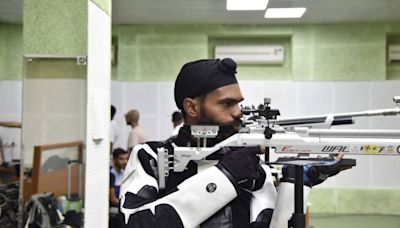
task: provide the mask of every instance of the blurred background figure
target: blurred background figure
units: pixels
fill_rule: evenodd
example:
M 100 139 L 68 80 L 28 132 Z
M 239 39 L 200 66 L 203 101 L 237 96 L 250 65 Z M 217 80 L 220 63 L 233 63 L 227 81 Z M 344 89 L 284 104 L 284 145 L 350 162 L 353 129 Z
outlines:
M 129 133 L 128 140 L 128 150 L 129 154 L 134 145 L 143 143 L 147 141 L 147 134 L 145 130 L 141 127 L 139 125 L 139 119 L 140 115 L 138 111 L 134 109 L 129 111 L 129 112 L 125 114 L 126 123 L 131 126 L 131 129 Z
M 109 199 L 110 207 L 109 228 L 116 228 L 121 227 L 121 221 L 123 221 L 118 214 L 118 208 L 120 188 L 123 178 L 123 173 L 129 157 L 128 152 L 121 148 L 117 148 L 112 152 L 113 158 L 113 164 L 110 171 L 110 178 Z
M 114 148 L 119 137 L 120 131 L 120 130 L 117 123 L 114 119 L 115 113 L 116 115 L 116 110 L 115 106 L 111 105 L 111 116 L 110 133 L 110 154 L 112 154 L 112 150 L 113 152 L 115 148 Z
M 181 112 L 177 111 L 174 111 L 172 115 L 172 120 L 171 120 L 173 124 L 173 130 L 171 135 L 174 136 L 178 135 L 179 130 L 183 125 L 183 116 Z
M 113 151 L 113 164 L 110 171 L 110 206 L 118 206 L 119 198 L 119 192 L 121 183 L 123 179 L 123 173 L 128 160 L 128 152 L 121 148 L 118 148 Z

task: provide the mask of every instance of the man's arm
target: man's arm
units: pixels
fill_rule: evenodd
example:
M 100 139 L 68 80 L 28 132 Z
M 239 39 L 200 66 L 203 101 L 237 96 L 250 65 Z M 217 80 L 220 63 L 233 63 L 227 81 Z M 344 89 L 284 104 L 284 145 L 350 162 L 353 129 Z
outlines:
M 277 193 L 275 185 L 274 187 L 273 179 L 270 168 L 266 165 L 261 165 L 265 173 L 265 180 L 261 188 L 252 192 L 251 207 L 250 205 L 251 213 L 251 228 L 265 227 L 269 227 L 274 209 L 277 197 Z
M 154 151 L 146 144 L 141 144 L 134 147 L 127 166 L 124 173 L 124 180 L 121 189 L 120 210 L 125 217 L 125 225 L 128 227 L 193 227 L 197 226 L 219 210 L 237 196 L 235 188 L 229 179 L 216 167 L 211 167 L 187 179 L 175 188 L 175 190 L 165 196 L 161 196 L 158 191 L 158 183 L 153 168 L 157 157 Z
M 109 193 L 109 197 L 111 206 L 118 206 L 119 202 L 119 200 L 115 195 L 115 188 L 110 188 Z
M 114 174 L 111 171 L 110 174 L 110 182 L 109 195 L 109 199 L 111 206 L 118 206 L 119 200 L 116 196 L 115 193 L 115 182 L 116 178 Z
M 112 147 L 113 149 L 114 137 L 114 131 L 112 122 L 111 121 L 109 132 L 110 130 L 110 154 L 112 155 L 113 150 Z

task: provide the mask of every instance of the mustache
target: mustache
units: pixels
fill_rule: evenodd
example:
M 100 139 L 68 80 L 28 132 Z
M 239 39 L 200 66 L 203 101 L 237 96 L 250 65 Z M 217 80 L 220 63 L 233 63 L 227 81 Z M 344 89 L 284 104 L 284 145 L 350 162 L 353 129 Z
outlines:
M 220 129 L 219 133 L 217 137 L 219 139 L 225 139 L 238 132 L 239 130 L 242 126 L 242 120 L 239 118 L 230 121 L 230 122 L 219 125 Z
M 235 119 L 229 122 L 222 124 L 218 124 L 221 126 L 242 126 L 243 121 L 239 118 L 235 118 Z

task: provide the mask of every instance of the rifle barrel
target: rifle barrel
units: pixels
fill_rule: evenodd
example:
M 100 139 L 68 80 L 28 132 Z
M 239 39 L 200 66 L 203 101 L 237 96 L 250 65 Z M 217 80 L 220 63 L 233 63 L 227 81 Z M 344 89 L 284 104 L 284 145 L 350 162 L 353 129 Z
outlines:
M 353 124 L 353 117 L 372 116 L 383 116 L 400 115 L 400 107 L 396 107 L 398 108 L 372 110 L 360 112 L 351 112 L 347 113 L 331 114 L 316 116 L 305 117 L 293 118 L 274 120 L 270 120 L 271 123 L 281 126 L 302 125 L 324 123 L 330 118 L 333 118 L 332 125 Z

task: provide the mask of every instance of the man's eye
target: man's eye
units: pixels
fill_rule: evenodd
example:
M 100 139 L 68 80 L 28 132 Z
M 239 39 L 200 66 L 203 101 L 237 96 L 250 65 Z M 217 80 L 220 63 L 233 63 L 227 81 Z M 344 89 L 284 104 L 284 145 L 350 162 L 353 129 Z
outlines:
M 229 107 L 235 105 L 235 102 L 233 101 L 226 101 L 228 102 L 224 102 L 223 105 L 227 107 Z

